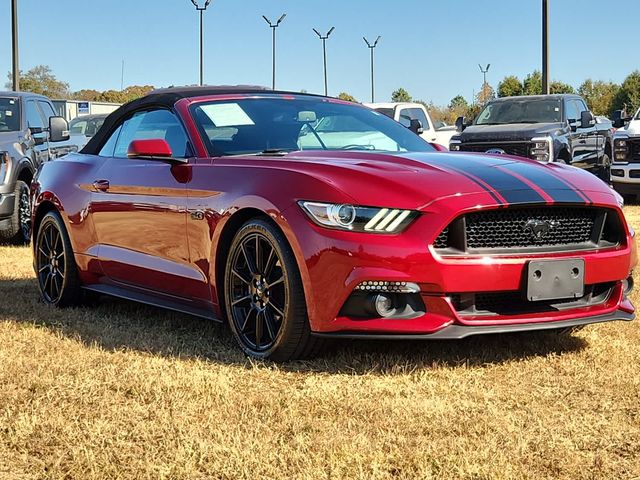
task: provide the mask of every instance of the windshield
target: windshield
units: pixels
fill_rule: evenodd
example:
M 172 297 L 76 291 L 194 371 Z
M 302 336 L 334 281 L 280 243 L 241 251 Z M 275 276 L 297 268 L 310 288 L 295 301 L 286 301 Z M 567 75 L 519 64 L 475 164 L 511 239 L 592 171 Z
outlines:
M 539 99 L 533 100 L 529 99 L 500 101 L 489 103 L 482 111 L 476 120 L 475 125 L 494 125 L 520 123 L 554 123 L 562 121 L 561 112 L 561 101 L 558 99 Z
M 320 97 L 255 97 L 246 99 L 205 102 L 192 106 L 194 118 L 212 156 L 289 152 L 299 150 L 346 150 L 400 152 L 414 152 L 435 151 L 432 146 L 406 128 L 382 114 L 358 105 L 346 104 Z
M 88 137 L 94 136 L 102 125 L 106 117 L 93 117 L 89 118 L 81 117 L 77 117 L 69 123 L 69 129 L 71 134 L 82 134 Z
M 18 99 L 14 98 L 0 97 L 0 131 L 19 131 L 20 127 L 19 104 Z

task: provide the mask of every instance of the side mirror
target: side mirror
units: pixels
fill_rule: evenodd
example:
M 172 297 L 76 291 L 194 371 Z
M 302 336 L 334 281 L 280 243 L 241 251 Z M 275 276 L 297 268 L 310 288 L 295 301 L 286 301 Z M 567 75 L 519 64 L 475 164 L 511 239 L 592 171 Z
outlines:
M 410 130 L 416 134 L 421 134 L 425 131 L 422 124 L 419 120 L 415 119 L 411 119 L 410 122 L 409 130 Z
M 580 124 L 580 128 L 589 128 L 594 125 L 595 125 L 595 119 L 593 115 L 590 111 L 585 111 L 581 112 Z
M 460 132 L 464 131 L 464 130 L 466 127 L 466 120 L 464 116 L 461 116 L 456 119 L 455 126 L 457 131 Z
M 625 126 L 626 119 L 623 110 L 615 110 L 613 113 L 613 117 L 612 121 L 613 127 L 617 129 L 622 128 Z
M 54 142 L 59 142 L 69 140 L 70 137 L 68 124 L 66 120 L 62 117 L 58 116 L 49 117 L 49 141 Z
M 168 143 L 163 139 L 143 139 L 141 140 L 133 140 L 129 145 L 127 154 L 129 158 L 155 160 L 167 161 L 171 162 L 186 163 L 186 159 L 179 159 L 173 158 L 171 149 Z

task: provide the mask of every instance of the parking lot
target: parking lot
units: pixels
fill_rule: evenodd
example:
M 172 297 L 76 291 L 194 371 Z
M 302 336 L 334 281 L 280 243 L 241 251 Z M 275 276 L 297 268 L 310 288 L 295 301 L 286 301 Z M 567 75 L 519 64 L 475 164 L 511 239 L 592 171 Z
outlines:
M 250 361 L 239 352 L 228 330 L 208 322 L 118 300 L 104 299 L 97 309 L 54 310 L 40 304 L 28 247 L 0 247 L 0 455 L 0 478 L 445 478 L 638 478 L 640 474 L 640 410 L 637 402 L 640 392 L 640 328 L 637 322 L 598 324 L 571 335 L 539 334 L 505 335 L 445 343 L 346 343 L 313 361 L 276 365 Z M 625 212 L 633 227 L 640 227 L 640 206 L 627 206 Z M 631 300 L 638 301 L 637 289 Z

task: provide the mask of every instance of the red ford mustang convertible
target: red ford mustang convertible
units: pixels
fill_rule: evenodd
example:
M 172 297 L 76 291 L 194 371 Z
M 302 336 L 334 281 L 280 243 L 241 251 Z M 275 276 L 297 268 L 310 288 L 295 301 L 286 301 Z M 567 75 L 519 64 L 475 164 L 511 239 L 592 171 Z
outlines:
M 368 108 L 331 98 L 239 87 L 161 89 L 116 110 L 82 151 L 44 165 L 32 184 L 34 265 L 44 301 L 57 307 L 78 304 L 88 292 L 111 295 L 228 322 L 241 348 L 251 356 L 282 361 L 316 354 L 326 337 L 457 339 L 476 334 L 570 328 L 597 322 L 634 319 L 634 309 L 626 296 L 632 285 L 630 273 L 636 262 L 634 231 L 626 224 L 618 194 L 595 176 L 570 166 L 541 163 L 509 156 L 441 152 L 398 123 Z

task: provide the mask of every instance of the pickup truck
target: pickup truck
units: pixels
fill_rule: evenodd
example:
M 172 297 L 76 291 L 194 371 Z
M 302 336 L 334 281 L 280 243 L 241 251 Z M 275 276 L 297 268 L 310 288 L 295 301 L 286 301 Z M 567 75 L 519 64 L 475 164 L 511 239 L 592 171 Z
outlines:
M 449 127 L 435 128 L 434 122 L 431 119 L 427 110 L 423 104 L 419 103 L 365 103 L 364 105 L 377 111 L 397 121 L 413 131 L 427 141 L 431 143 L 435 143 L 447 147 L 452 136 L 456 134 L 455 127 Z
M 454 151 L 469 151 L 496 154 L 507 154 L 530 158 L 542 162 L 561 162 L 591 171 L 606 182 L 610 182 L 610 176 L 612 152 L 612 135 L 610 125 L 597 123 L 586 103 L 580 96 L 569 94 L 505 97 L 489 101 L 473 123 L 467 123 L 464 117 L 459 117 L 455 123 L 459 133 L 452 138 L 448 149 Z
M 50 100 L 44 96 L 23 92 L 0 92 L 0 242 L 25 243 L 30 240 L 30 196 L 29 187 L 32 179 L 41 163 L 77 150 L 78 146 L 71 143 L 66 120 L 62 117 L 57 116 Z
M 613 117 L 613 125 L 617 130 L 613 137 L 614 152 L 613 163 L 611 173 L 611 178 L 614 188 L 621 194 L 636 197 L 640 194 L 640 108 L 633 117 L 625 118 L 622 111 L 615 111 Z

